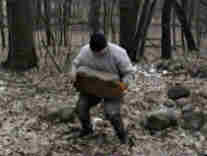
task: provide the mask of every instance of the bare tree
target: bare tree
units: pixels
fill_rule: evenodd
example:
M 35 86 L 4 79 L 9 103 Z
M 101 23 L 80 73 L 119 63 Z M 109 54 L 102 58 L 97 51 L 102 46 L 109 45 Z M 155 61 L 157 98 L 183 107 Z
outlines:
M 1 38 L 2 48 L 5 48 L 6 47 L 5 30 L 4 32 L 5 24 L 4 22 L 5 16 L 3 13 L 3 0 L 1 0 L 0 3 L 0 26 Z
M 145 40 L 148 29 L 151 22 L 153 13 L 157 0 L 153 0 L 137 1 L 134 0 L 129 2 L 124 0 L 120 1 L 120 42 L 123 47 L 126 48 L 131 59 L 131 60 L 136 61 L 141 57 L 143 56 L 144 52 L 144 48 Z
M 30 69 L 34 67 L 37 67 L 38 61 L 35 50 L 33 39 L 33 27 L 32 29 L 33 24 L 31 11 L 32 7 L 32 0 L 22 0 L 20 1 L 14 0 L 10 1 L 7 1 L 7 13 L 8 17 L 9 35 L 9 50 L 7 60 L 3 63 L 3 67 L 6 68 L 19 71 L 24 71 Z
M 63 4 L 63 26 L 64 36 L 63 34 L 64 38 L 64 45 L 67 46 L 68 44 L 69 37 L 68 34 L 70 22 L 71 14 L 71 10 L 72 0 L 65 0 Z
M 145 0 L 143 4 L 143 6 L 140 15 L 139 20 L 137 20 L 138 24 L 137 25 L 136 32 L 134 36 L 134 40 L 133 40 L 135 51 L 136 52 L 135 59 L 137 60 L 143 57 L 144 53 L 144 48 L 147 32 L 149 28 L 150 24 L 151 23 L 153 14 L 157 0 Z
M 163 5 L 162 14 L 162 30 L 161 47 L 161 57 L 165 59 L 167 59 L 171 58 L 171 33 L 170 29 L 171 13 L 173 2 L 172 0 L 165 0 Z
M 193 36 L 191 32 L 190 26 L 188 20 L 187 22 L 187 17 L 183 7 L 180 6 L 182 5 L 178 3 L 177 0 L 165 0 L 163 5 L 162 14 L 162 31 L 161 48 L 162 46 L 161 52 L 162 58 L 166 59 L 170 59 L 171 57 L 171 33 L 170 31 L 171 27 L 170 22 L 171 16 L 171 12 L 172 8 L 174 9 L 179 21 L 180 20 L 182 33 L 183 33 L 187 42 L 188 49 L 191 50 L 195 50 L 197 49 L 196 46 Z
M 133 0 L 121 0 L 119 1 L 120 13 L 120 45 L 126 49 L 130 57 L 133 61 L 136 55 L 136 52 L 134 48 L 133 37 L 135 35 L 136 27 L 137 13 L 138 15 L 139 6 L 141 1 Z
M 101 0 L 90 0 L 90 4 L 89 19 L 89 24 L 91 31 L 91 33 L 94 32 L 100 31 L 100 25 L 101 27 L 100 20 L 100 12 L 101 4 Z

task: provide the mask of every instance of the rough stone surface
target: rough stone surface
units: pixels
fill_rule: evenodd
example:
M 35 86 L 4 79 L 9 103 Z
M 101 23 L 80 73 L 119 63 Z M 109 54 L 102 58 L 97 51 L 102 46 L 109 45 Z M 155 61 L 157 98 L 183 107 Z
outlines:
M 119 97 L 123 95 L 123 91 L 127 88 L 126 87 L 119 79 L 119 76 L 115 74 L 97 71 L 86 67 L 80 67 L 77 72 L 77 80 L 76 85 L 75 85 L 78 90 L 84 92 L 101 97 Z
M 170 99 L 168 99 L 164 104 L 166 107 L 171 108 L 175 107 L 176 106 L 176 102 Z
M 203 127 L 201 128 L 201 132 L 206 138 L 207 136 L 207 123 L 205 123 Z
M 143 123 L 143 126 L 147 129 L 154 131 L 157 131 L 165 129 L 177 125 L 177 120 L 176 113 L 174 111 L 170 111 L 171 110 L 167 111 L 156 111 L 148 114 L 146 118 L 145 123 Z
M 185 112 L 183 115 L 183 122 L 181 124 L 183 125 L 181 125 L 184 129 L 188 129 L 193 131 L 197 131 L 201 129 L 204 125 L 205 121 L 205 115 L 201 112 L 195 112 L 191 111 L 193 112 Z
M 196 78 L 206 79 L 207 77 L 207 66 L 197 66 L 199 67 L 194 67 L 194 69 L 192 69 L 191 73 L 190 73 L 193 78 L 197 77 Z
M 176 86 L 174 87 L 173 87 L 169 89 L 167 95 L 168 93 L 168 98 L 170 99 L 177 100 L 177 99 L 190 96 L 190 92 L 187 88 L 180 86 Z
M 45 115 L 45 119 L 51 121 L 57 121 L 65 123 L 66 122 L 72 122 L 74 120 L 75 116 L 75 112 L 73 108 L 69 107 L 61 107 L 63 108 L 59 108 L 52 110 L 53 109 L 47 111 L 49 112 Z

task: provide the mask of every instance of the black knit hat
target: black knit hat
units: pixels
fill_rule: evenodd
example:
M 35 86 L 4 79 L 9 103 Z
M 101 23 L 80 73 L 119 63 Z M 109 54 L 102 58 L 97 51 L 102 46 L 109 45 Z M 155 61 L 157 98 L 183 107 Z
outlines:
M 92 51 L 98 52 L 99 51 L 103 49 L 107 46 L 107 42 L 105 37 L 103 33 L 97 32 L 95 34 L 94 32 L 91 36 L 89 44 Z

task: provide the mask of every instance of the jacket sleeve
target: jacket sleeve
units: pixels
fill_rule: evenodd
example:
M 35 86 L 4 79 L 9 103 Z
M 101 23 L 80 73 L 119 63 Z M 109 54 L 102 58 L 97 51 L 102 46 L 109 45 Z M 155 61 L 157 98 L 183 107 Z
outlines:
M 72 64 L 71 71 L 72 73 L 76 73 L 78 68 L 80 67 L 83 61 L 84 56 L 85 58 L 84 54 L 85 56 L 84 52 L 85 53 L 83 48 L 82 48 L 77 56 L 73 59 Z
M 135 75 L 135 68 L 134 68 L 128 55 L 125 50 L 121 52 L 118 58 L 118 66 L 120 73 L 122 81 L 128 86 L 131 86 L 132 81 L 133 82 Z

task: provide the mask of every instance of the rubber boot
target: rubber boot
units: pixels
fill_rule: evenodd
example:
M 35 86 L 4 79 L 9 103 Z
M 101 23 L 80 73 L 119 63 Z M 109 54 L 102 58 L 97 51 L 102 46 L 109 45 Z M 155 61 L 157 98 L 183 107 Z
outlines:
M 112 117 L 110 121 L 116 132 L 116 136 L 117 135 L 119 139 L 122 144 L 128 144 L 128 136 L 127 132 L 124 128 L 124 125 L 120 115 L 117 115 L 113 117 L 113 119 Z
M 86 120 L 85 121 L 81 121 L 82 128 L 79 133 L 79 137 L 82 137 L 93 134 L 93 131 L 92 126 L 90 122 L 91 121 Z

